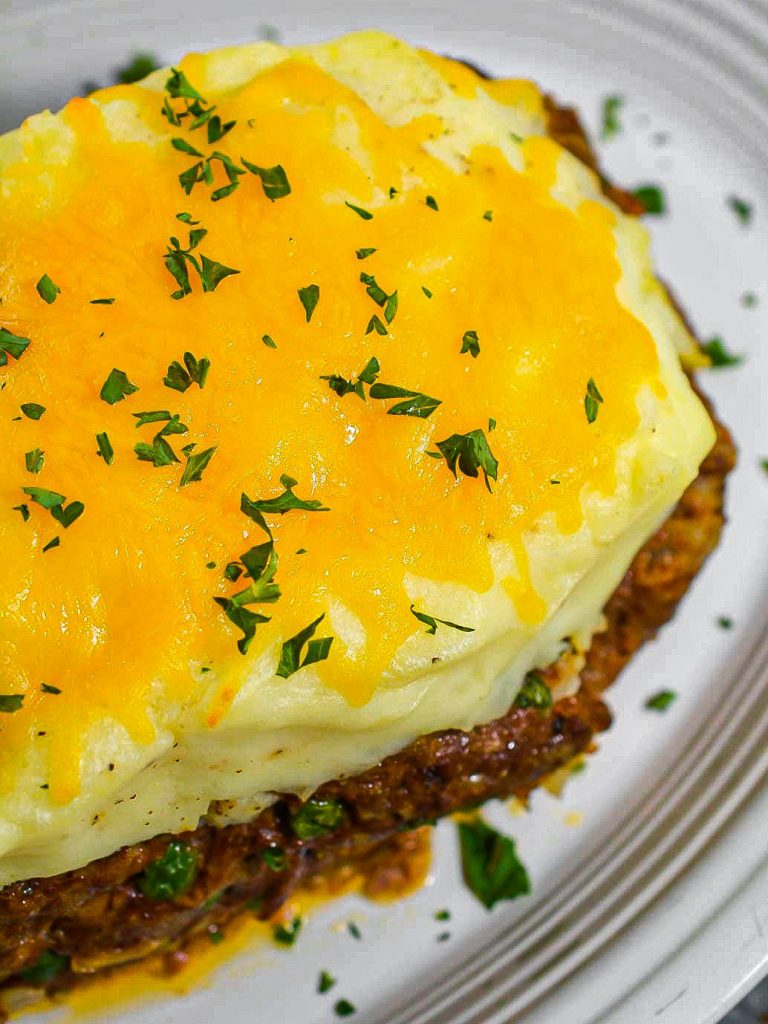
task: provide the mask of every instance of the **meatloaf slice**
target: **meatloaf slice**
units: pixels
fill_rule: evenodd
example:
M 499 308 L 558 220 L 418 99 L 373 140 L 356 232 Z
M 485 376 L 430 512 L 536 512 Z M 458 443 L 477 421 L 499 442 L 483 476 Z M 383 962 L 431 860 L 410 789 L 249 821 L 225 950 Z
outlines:
M 605 609 L 606 629 L 595 637 L 582 670 L 577 694 L 558 701 L 549 711 L 513 706 L 504 717 L 466 732 L 450 730 L 425 736 L 358 776 L 325 783 L 307 803 L 343 809 L 340 825 L 314 838 L 296 824 L 301 802 L 294 796 L 285 796 L 249 823 L 218 829 L 206 824 L 182 837 L 198 858 L 199 870 L 193 888 L 175 900 L 152 900 L 140 887 L 141 872 L 164 855 L 172 836 L 159 836 L 59 876 L 18 882 L 0 890 L 0 981 L 10 986 L 31 978 L 51 989 L 72 984 L 78 978 L 156 953 L 177 949 L 212 925 L 224 925 L 248 906 L 269 917 L 303 879 L 326 873 L 344 863 L 361 862 L 399 833 L 494 797 L 525 797 L 545 777 L 591 747 L 594 735 L 610 726 L 611 716 L 600 696 L 639 647 L 669 619 L 697 571 L 718 542 L 723 522 L 724 482 L 734 463 L 734 448 L 726 429 L 718 424 L 717 443 L 668 519 L 641 549 Z M 596 171 L 597 163 L 575 112 L 548 101 L 550 134 Z M 49 950 L 63 968 L 49 981 L 26 974 Z M 641 213 L 637 199 L 603 181 L 606 193 L 628 213 Z M 547 671 L 556 677 L 557 665 Z

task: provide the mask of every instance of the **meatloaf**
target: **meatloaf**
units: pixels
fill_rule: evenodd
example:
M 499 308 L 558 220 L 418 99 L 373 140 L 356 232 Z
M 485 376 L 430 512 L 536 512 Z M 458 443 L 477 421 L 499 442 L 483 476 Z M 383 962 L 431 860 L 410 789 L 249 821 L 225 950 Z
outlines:
M 213 925 L 222 926 L 249 908 L 265 918 L 272 915 L 301 882 L 349 863 L 362 863 L 394 836 L 491 798 L 525 797 L 551 773 L 591 748 L 595 734 L 610 727 L 611 715 L 601 695 L 634 654 L 670 618 L 696 573 L 718 542 L 723 522 L 724 483 L 734 463 L 734 448 L 727 430 L 719 424 L 716 444 L 670 516 L 641 549 L 605 609 L 605 629 L 595 636 L 580 674 L 578 692 L 556 702 L 550 709 L 513 706 L 505 716 L 467 732 L 452 730 L 427 735 L 363 773 L 324 784 L 308 801 L 315 807 L 342 805 L 343 815 L 336 828 L 316 837 L 294 827 L 301 802 L 294 796 L 284 796 L 250 822 L 221 828 L 205 825 L 182 837 L 197 855 L 199 871 L 193 888 L 174 900 L 151 899 L 139 884 L 143 871 L 164 854 L 173 837 L 161 835 L 59 876 L 18 881 L 0 891 L 0 980 L 8 988 L 21 982 L 53 989 L 69 986 L 80 978 L 158 953 L 176 950 Z M 597 162 L 575 112 L 548 101 L 550 135 L 596 171 Z M 603 181 L 604 191 L 627 212 L 638 215 L 643 209 L 635 198 Z M 60 970 L 29 971 L 51 952 Z M 553 665 L 547 672 L 554 680 L 560 668 Z

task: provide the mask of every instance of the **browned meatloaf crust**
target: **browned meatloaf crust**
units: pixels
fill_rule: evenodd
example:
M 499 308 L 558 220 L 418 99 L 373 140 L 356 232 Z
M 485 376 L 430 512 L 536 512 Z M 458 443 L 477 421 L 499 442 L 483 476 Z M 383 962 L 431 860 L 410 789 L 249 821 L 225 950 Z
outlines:
M 256 900 L 264 917 L 272 913 L 301 880 L 327 872 L 341 863 L 359 861 L 395 834 L 493 797 L 526 796 L 543 778 L 589 748 L 594 734 L 610 726 L 610 714 L 600 696 L 635 652 L 672 614 L 695 574 L 718 541 L 723 521 L 724 480 L 734 461 L 734 449 L 726 429 L 719 426 L 716 446 L 668 519 L 640 551 L 605 609 L 607 629 L 595 638 L 582 671 L 580 692 L 559 702 L 549 711 L 513 707 L 504 717 L 466 733 L 452 730 L 426 736 L 361 775 L 324 784 L 314 797 L 341 801 L 346 813 L 342 825 L 330 834 L 303 841 L 295 835 L 290 823 L 300 801 L 286 796 L 247 824 L 218 829 L 206 825 L 183 837 L 199 854 L 201 868 L 193 889 L 175 901 L 154 902 L 141 893 L 136 876 L 167 849 L 168 837 L 162 835 L 60 876 L 17 882 L 0 891 L 0 979 L 10 979 L 36 963 L 45 949 L 71 957 L 71 971 L 59 976 L 54 985 L 70 984 L 75 976 L 177 947 L 212 924 L 223 925 Z M 591 167 L 597 166 L 575 112 L 549 104 L 550 133 Z M 604 183 L 605 191 L 629 213 L 640 213 L 636 199 Z M 275 872 L 261 856 L 271 846 L 285 851 L 285 868 Z

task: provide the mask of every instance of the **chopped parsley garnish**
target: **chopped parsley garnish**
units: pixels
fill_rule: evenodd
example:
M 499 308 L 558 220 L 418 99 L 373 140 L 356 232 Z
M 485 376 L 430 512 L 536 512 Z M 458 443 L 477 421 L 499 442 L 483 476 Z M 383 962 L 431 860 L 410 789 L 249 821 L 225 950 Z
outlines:
M 60 537 L 56 536 L 50 541 L 42 548 L 42 552 L 45 553 L 52 549 L 57 548 L 60 544 Z
M 360 929 L 357 924 L 353 921 L 349 921 L 347 924 L 347 931 L 355 940 L 362 941 L 362 934 Z
M 269 869 L 275 872 L 281 871 L 285 868 L 287 861 L 285 852 L 282 848 L 275 846 L 271 846 L 262 851 L 262 859 Z
M 115 70 L 115 80 L 121 84 L 131 84 L 139 81 L 146 77 L 160 66 L 158 60 L 155 55 L 148 52 L 138 52 L 126 65 Z
M 482 469 L 486 487 L 490 491 L 489 479 L 497 480 L 498 462 L 491 451 L 483 429 L 477 429 L 465 434 L 454 434 L 442 441 L 435 443 L 439 451 L 426 453 L 435 458 L 444 458 L 454 477 L 458 476 L 457 469 L 465 476 L 477 478 Z
M 66 529 L 82 515 L 85 505 L 80 501 L 73 501 L 66 505 L 66 499 L 63 495 L 47 489 L 36 487 L 23 487 L 22 489 L 32 500 L 51 513 L 52 517 Z
M 59 695 L 63 692 L 61 689 L 53 685 L 46 683 L 41 683 L 41 691 L 50 694 L 55 695 Z
M 348 999 L 339 999 L 334 1006 L 334 1011 L 337 1016 L 344 1018 L 356 1014 L 356 1008 Z
M 441 403 L 442 401 L 424 394 L 398 386 L 381 383 L 375 383 L 370 386 L 369 393 L 370 398 L 377 400 L 386 400 L 394 398 L 403 398 L 407 400 L 395 404 L 387 410 L 388 415 L 404 415 L 424 419 L 428 418 Z
M 71 958 L 51 950 L 44 950 L 35 964 L 19 973 L 22 980 L 30 985 L 41 986 L 47 985 L 62 973 L 69 968 Z
M 702 350 L 710 359 L 712 368 L 719 368 L 735 366 L 739 365 L 743 362 L 745 357 L 741 354 L 736 354 L 729 352 L 722 337 L 718 336 L 714 336 L 705 343 L 701 345 Z
M 428 194 L 425 201 L 426 202 L 426 206 L 435 211 L 439 210 L 438 204 L 434 197 Z
M 204 155 L 184 139 L 179 137 L 170 139 L 172 146 L 179 151 L 197 157 L 201 157 Z
M 328 387 L 340 397 L 353 393 L 364 401 L 366 398 L 364 388 L 364 384 L 370 385 L 374 383 L 380 370 L 380 365 L 378 360 L 374 355 L 366 364 L 355 381 L 343 377 L 337 374 L 329 375 L 322 375 L 320 379 L 328 381 Z
M 483 218 L 487 221 L 492 222 L 493 218 L 493 211 L 491 210 L 486 210 L 483 214 Z
M 490 417 L 488 423 L 488 429 L 489 433 L 495 430 L 497 425 L 497 421 L 494 418 Z
M 31 420 L 40 420 L 46 410 L 46 407 L 36 403 L 23 403 L 20 407 L 22 413 Z
M 302 924 L 301 917 L 295 916 L 288 926 L 281 924 L 273 926 L 273 938 L 278 943 L 290 947 L 294 945 L 301 930 Z
M 268 334 L 264 334 L 261 339 L 264 345 L 269 348 L 276 349 L 277 345 L 275 341 Z
M 589 424 L 594 423 L 598 415 L 599 407 L 604 401 L 603 397 L 600 392 L 593 378 L 589 378 L 586 389 L 584 401 L 584 405 L 586 417 Z
M 24 504 L 20 504 L 20 505 L 12 507 L 12 511 L 18 511 L 20 514 L 24 522 L 28 522 L 30 518 L 30 513 L 28 505 Z
M 422 291 L 425 296 L 429 299 L 430 299 L 434 296 L 433 295 L 432 291 L 427 288 L 426 286 L 422 286 Z
M 325 617 L 324 613 L 290 639 L 283 643 L 279 663 L 275 673 L 282 678 L 288 678 L 301 668 L 327 659 L 333 642 L 333 637 L 313 638 L 318 626 Z M 306 645 L 306 654 L 302 657 L 302 652 Z
M 186 843 L 178 840 L 172 840 L 161 857 L 149 864 L 139 877 L 138 884 L 141 891 L 146 897 L 154 901 L 169 901 L 183 895 L 191 889 L 197 877 L 199 866 L 199 855 Z
M 134 451 L 139 461 L 145 461 L 150 463 L 157 469 L 181 462 L 161 432 L 155 436 L 152 443 L 140 442 L 134 446 Z
M 301 510 L 323 512 L 331 510 L 323 505 L 321 501 L 314 499 L 307 500 L 301 499 L 294 494 L 293 489 L 297 484 L 296 480 L 286 474 L 282 474 L 280 478 L 281 483 L 285 489 L 283 493 L 274 498 L 250 500 L 244 494 L 240 509 L 250 515 L 252 511 L 269 514 L 283 514 L 293 510 Z M 247 510 L 243 505 L 247 502 Z
M 291 825 L 295 834 L 300 840 L 310 840 L 330 833 L 336 830 L 345 819 L 346 813 L 341 802 L 334 799 L 309 798 L 292 817 Z
M 373 215 L 370 211 L 349 202 L 350 201 L 345 201 L 345 205 L 364 220 L 369 220 L 373 219 Z
M 166 427 L 163 428 L 163 435 L 187 433 L 188 428 L 181 422 L 178 414 L 172 414 L 166 410 L 150 410 L 131 414 L 137 420 L 136 427 L 138 428 L 150 424 L 161 422 L 166 422 Z
M 410 607 L 411 614 L 419 621 L 427 626 L 425 632 L 431 635 L 435 634 L 439 624 L 464 632 L 474 632 L 474 627 L 464 626 L 448 620 L 444 620 L 415 610 L 413 603 Z
M 115 303 L 116 299 L 113 297 L 108 297 L 106 298 L 100 298 L 89 300 L 89 304 L 98 305 L 111 305 Z
M 724 630 L 728 630 L 732 629 L 734 623 L 732 618 L 724 616 L 717 617 L 717 623 L 720 628 Z
M 480 347 L 477 332 L 473 330 L 465 331 L 462 340 L 461 354 L 468 353 L 475 359 L 480 353 Z
M 387 329 L 378 316 L 374 314 L 369 321 L 365 333 L 367 335 L 374 331 L 378 334 L 383 336 L 387 334 Z
M 666 203 L 663 190 L 659 186 L 653 185 L 644 185 L 635 189 L 633 194 L 639 201 L 642 205 L 646 214 L 653 215 L 663 215 L 666 211 Z
M 30 339 L 16 335 L 4 327 L 0 327 L 0 367 L 7 365 L 8 360 L 8 356 L 12 356 L 16 360 L 20 359 L 30 343 Z
M 378 284 L 374 276 L 361 272 L 360 277 L 360 281 L 366 285 L 366 292 L 378 306 L 382 307 L 384 311 L 384 317 L 387 323 L 391 323 L 397 313 L 398 303 L 398 295 L 397 291 L 389 294 L 382 289 Z
M 202 390 L 205 386 L 208 372 L 211 368 L 211 360 L 206 358 L 198 359 L 190 352 L 184 352 L 183 359 L 183 367 L 176 358 L 169 367 L 168 371 L 163 379 L 163 383 L 174 391 L 184 391 L 193 384 L 197 384 Z
M 37 283 L 36 289 L 41 299 L 48 304 L 52 304 L 56 299 L 57 296 L 61 293 L 61 289 L 54 283 L 46 272 Z
M 306 322 L 310 322 L 311 318 L 319 300 L 320 294 L 320 290 L 318 284 L 311 284 L 298 290 L 298 295 L 304 309 L 305 310 Z
M 742 293 L 741 300 L 741 304 L 746 308 L 754 308 L 758 303 L 758 296 L 754 292 L 749 291 Z
M 667 710 L 677 698 L 676 692 L 669 690 L 662 690 L 652 696 L 646 701 L 645 706 L 648 709 L 663 712 Z
M 108 435 L 105 431 L 96 435 L 97 449 L 97 453 L 104 461 L 106 465 L 111 465 L 114 461 L 114 450 Z
M 0 694 L 0 713 L 13 713 L 21 709 L 24 699 L 24 694 Z
M 140 389 L 131 382 L 125 372 L 114 367 L 110 372 L 100 392 L 100 398 L 108 404 L 113 405 L 121 401 L 130 395 L 138 391 Z
M 360 248 L 356 250 L 356 256 L 359 261 L 365 259 L 377 251 L 376 248 Z
M 514 841 L 495 830 L 478 817 L 470 822 L 462 822 L 458 824 L 461 852 L 462 871 L 467 886 L 486 908 L 490 909 L 501 900 L 510 900 L 531 893 L 531 886 L 527 871 L 517 855 Z
M 183 471 L 180 482 L 181 487 L 185 486 L 193 482 L 199 482 L 205 469 L 206 469 L 216 451 L 216 447 L 212 447 L 203 451 L 188 456 L 186 465 Z
M 280 598 L 280 587 L 274 582 L 278 561 L 271 532 L 259 510 L 244 493 L 241 497 L 241 511 L 254 521 L 266 533 L 268 540 L 251 548 L 240 557 L 241 567 L 231 562 L 225 570 L 225 577 L 234 582 L 244 572 L 253 581 L 249 586 L 229 597 L 214 597 L 214 601 L 223 609 L 228 618 L 243 634 L 237 645 L 241 654 L 246 654 L 253 639 L 258 625 L 270 621 L 270 617 L 248 609 L 249 604 L 274 603 Z
M 45 454 L 43 450 L 37 448 L 25 453 L 25 463 L 27 471 L 34 474 L 38 474 L 43 467 L 45 459 Z
M 446 909 L 441 909 L 433 915 L 435 920 L 442 922 L 451 920 L 451 912 Z
M 523 684 L 514 701 L 514 706 L 521 709 L 532 708 L 547 710 L 553 705 L 552 691 L 538 672 L 530 671 L 525 676 Z
M 622 129 L 620 121 L 620 115 L 624 100 L 622 96 L 618 95 L 606 96 L 603 101 L 602 110 L 602 118 L 601 139 L 606 140 L 611 139 L 620 133 Z
M 248 161 L 241 157 L 241 161 L 248 171 L 260 178 L 264 195 L 272 202 L 291 194 L 291 187 L 284 169 L 280 164 L 269 168 L 260 167 Z
M 204 292 L 214 292 L 224 278 L 241 273 L 240 271 L 226 266 L 202 254 L 198 257 L 193 253 L 208 231 L 203 228 L 192 228 L 189 233 L 188 248 L 182 248 L 178 238 L 171 236 L 164 258 L 166 268 L 180 287 L 170 295 L 177 300 L 192 292 L 189 271 L 190 266 L 195 270 L 201 281 Z
M 747 226 L 751 222 L 753 211 L 752 205 L 743 199 L 735 195 L 730 195 L 727 200 L 727 204 L 737 217 L 739 221 L 743 226 Z
M 336 983 L 336 978 L 326 970 L 322 970 L 318 976 L 317 991 L 320 994 L 324 994 L 331 990 Z

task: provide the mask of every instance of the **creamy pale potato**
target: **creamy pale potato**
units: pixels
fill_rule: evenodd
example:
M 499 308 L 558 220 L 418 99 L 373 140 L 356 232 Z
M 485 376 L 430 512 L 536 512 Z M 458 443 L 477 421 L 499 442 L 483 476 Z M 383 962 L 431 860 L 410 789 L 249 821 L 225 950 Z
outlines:
M 527 671 L 556 659 L 566 636 L 585 647 L 630 559 L 690 482 L 714 439 L 713 426 L 680 367 L 696 348 L 652 273 L 646 231 L 603 198 L 596 177 L 547 137 L 541 95 L 530 82 L 483 82 L 473 72 L 378 33 L 360 33 L 329 44 L 291 48 L 262 43 L 191 56 L 135 85 L 114 87 L 32 118 L 0 141 L 0 547 L 0 882 L 58 873 L 155 834 L 247 818 L 283 790 L 306 795 L 322 781 L 362 769 L 428 731 L 488 721 L 509 707 Z

